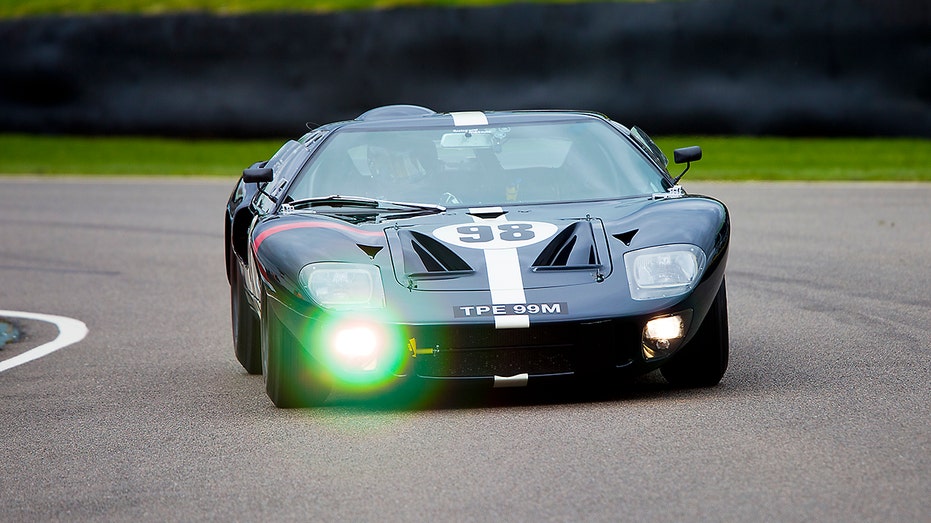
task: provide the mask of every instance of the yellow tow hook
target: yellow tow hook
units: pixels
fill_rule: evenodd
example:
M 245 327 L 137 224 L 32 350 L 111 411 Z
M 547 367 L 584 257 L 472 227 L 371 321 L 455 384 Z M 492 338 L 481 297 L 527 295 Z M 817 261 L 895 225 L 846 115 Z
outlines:
M 407 347 L 412 357 L 416 358 L 418 354 L 419 355 L 429 355 L 435 354 L 439 350 L 438 346 L 435 348 L 429 348 L 417 349 L 417 343 L 415 338 L 410 338 L 408 341 Z

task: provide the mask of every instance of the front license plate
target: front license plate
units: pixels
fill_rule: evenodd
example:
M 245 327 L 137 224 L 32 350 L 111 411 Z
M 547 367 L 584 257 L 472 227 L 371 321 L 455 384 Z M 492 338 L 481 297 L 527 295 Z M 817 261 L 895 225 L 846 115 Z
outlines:
M 561 315 L 568 314 L 568 307 L 566 302 L 551 302 L 547 303 L 505 304 L 467 305 L 453 307 L 454 317 L 458 318 L 479 317 L 521 315 Z

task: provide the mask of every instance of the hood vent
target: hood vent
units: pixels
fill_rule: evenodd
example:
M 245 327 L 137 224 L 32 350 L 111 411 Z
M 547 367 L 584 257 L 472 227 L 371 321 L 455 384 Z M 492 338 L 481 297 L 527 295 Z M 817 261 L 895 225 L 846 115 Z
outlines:
M 600 262 L 594 240 L 591 223 L 579 221 L 569 226 L 554 237 L 533 263 L 533 270 L 574 269 L 590 269 L 600 267 Z
M 404 231 L 400 234 L 403 244 L 403 253 L 405 272 L 411 278 L 438 276 L 453 276 L 474 273 L 473 269 L 463 260 L 451 250 L 437 240 L 427 235 L 414 231 Z
M 635 229 L 624 233 L 614 234 L 613 236 L 617 239 L 624 243 L 625 245 L 630 246 L 634 236 L 639 232 L 639 229 Z
M 360 249 L 371 258 L 374 259 L 378 252 L 382 250 L 383 246 L 371 246 L 367 245 L 357 244 Z
M 489 207 L 491 208 L 484 208 L 471 210 L 467 214 L 471 216 L 477 217 L 484 220 L 488 220 L 497 218 L 505 215 L 509 212 L 501 208 Z

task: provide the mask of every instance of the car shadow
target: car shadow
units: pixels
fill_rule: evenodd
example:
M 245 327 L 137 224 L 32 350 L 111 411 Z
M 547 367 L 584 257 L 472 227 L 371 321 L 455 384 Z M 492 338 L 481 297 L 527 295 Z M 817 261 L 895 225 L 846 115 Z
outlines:
M 520 407 L 626 401 L 694 395 L 708 389 L 690 389 L 674 387 L 666 382 L 657 371 L 645 375 L 614 382 L 582 382 L 575 380 L 567 380 L 563 383 L 534 387 L 496 389 L 487 387 L 443 385 L 419 382 L 398 387 L 394 390 L 364 393 L 337 393 L 330 397 L 321 408 L 346 409 L 359 412 L 454 410 Z

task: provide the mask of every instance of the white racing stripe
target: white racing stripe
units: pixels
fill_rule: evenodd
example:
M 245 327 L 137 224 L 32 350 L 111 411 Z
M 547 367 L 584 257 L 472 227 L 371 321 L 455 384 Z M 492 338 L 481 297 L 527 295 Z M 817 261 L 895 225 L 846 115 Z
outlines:
M 522 280 L 517 249 L 490 249 L 484 251 L 492 300 L 492 304 L 525 304 L 526 300 Z
M 516 248 L 507 249 L 484 249 L 484 255 L 493 305 L 506 304 L 526 304 L 526 298 L 521 275 L 518 252 Z M 474 222 L 486 224 L 498 224 L 507 222 L 506 216 L 500 206 L 490 208 L 474 208 L 470 209 Z M 512 328 L 528 328 L 530 324 L 528 315 L 495 315 L 495 327 L 499 329 Z M 483 218 L 475 214 L 499 214 L 492 218 Z
M 516 375 L 507 377 L 495 375 L 493 388 L 527 387 L 529 379 L 529 373 L 523 373 Z
M 454 125 L 458 127 L 463 126 L 481 126 L 488 125 L 488 121 L 486 116 L 483 112 L 477 111 L 470 111 L 468 112 L 456 112 L 450 113 L 454 120 Z
M 59 334 L 54 340 L 7 360 L 0 362 L 0 373 L 33 360 L 40 358 L 67 346 L 81 341 L 88 333 L 86 325 L 81 321 L 67 317 L 15 311 L 0 310 L 0 317 L 28 319 L 47 322 L 55 324 L 59 330 Z

